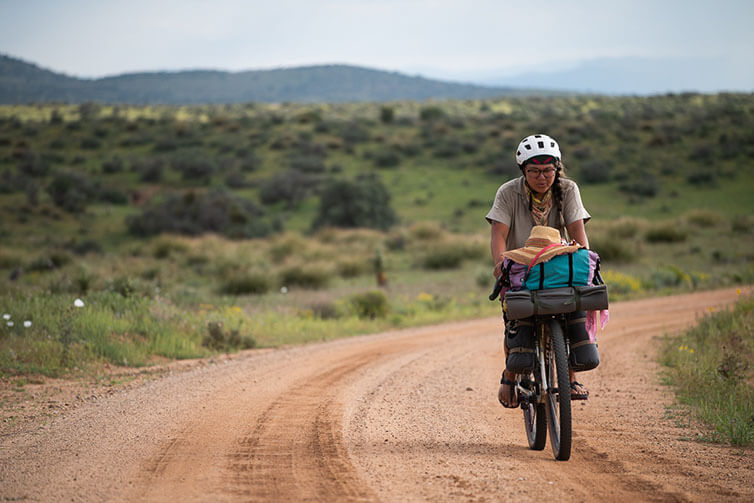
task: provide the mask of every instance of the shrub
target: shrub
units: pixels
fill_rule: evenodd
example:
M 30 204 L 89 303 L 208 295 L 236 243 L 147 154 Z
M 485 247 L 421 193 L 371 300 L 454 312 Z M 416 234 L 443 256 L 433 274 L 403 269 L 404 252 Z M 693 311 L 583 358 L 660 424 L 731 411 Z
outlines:
M 632 242 L 627 239 L 623 239 L 615 237 L 590 237 L 590 248 L 598 253 L 602 262 L 617 263 L 632 263 L 636 258 L 636 253 Z
M 703 169 L 698 169 L 691 171 L 686 175 L 686 181 L 692 185 L 715 187 L 718 183 L 718 176 L 716 170 L 708 167 Z
M 267 293 L 271 287 L 271 280 L 266 274 L 254 272 L 246 272 L 234 276 L 224 281 L 220 288 L 220 293 L 227 295 L 257 295 Z
M 251 335 L 242 335 L 238 329 L 225 330 L 222 322 L 217 321 L 207 323 L 207 332 L 202 341 L 202 346 L 218 351 L 228 351 L 240 349 L 251 349 L 257 346 L 256 340 Z
M 645 239 L 651 243 L 671 243 L 682 242 L 686 240 L 688 235 L 687 231 L 676 224 L 660 224 L 648 230 L 645 234 Z
M 671 265 L 654 270 L 647 281 L 649 287 L 657 289 L 669 287 L 677 287 L 686 284 L 690 285 L 692 282 L 690 275 L 676 267 Z
M 387 106 L 382 106 L 380 109 L 380 119 L 382 123 L 388 124 L 393 122 L 395 115 L 394 108 Z
M 384 292 L 377 290 L 364 292 L 351 295 L 348 299 L 348 303 L 359 318 L 365 318 L 372 319 L 385 317 L 389 310 L 389 305 L 387 297 Z
M 380 168 L 390 168 L 398 166 L 401 160 L 400 154 L 391 149 L 389 150 L 384 150 L 373 153 L 373 159 L 376 166 Z
M 102 144 L 98 138 L 94 137 L 89 137 L 81 139 L 81 148 L 85 149 L 94 150 L 99 149 Z
M 351 278 L 359 276 L 366 273 L 368 269 L 367 264 L 363 260 L 353 259 L 339 261 L 336 267 L 339 275 L 344 278 Z
M 150 183 L 158 182 L 162 180 L 164 171 L 164 164 L 162 160 L 154 158 L 138 161 L 132 166 L 132 170 L 138 173 L 140 181 Z
M 585 163 L 581 168 L 579 174 L 580 181 L 586 184 L 597 184 L 609 182 L 612 178 L 612 173 L 614 165 L 611 161 L 605 160 L 593 160 Z
M 428 122 L 436 121 L 446 118 L 446 113 L 442 108 L 435 106 L 424 106 L 420 111 L 420 120 Z
M 309 307 L 313 315 L 320 319 L 335 319 L 340 318 L 341 314 L 340 311 L 335 303 L 328 301 L 319 301 L 311 304 Z
M 114 157 L 110 160 L 102 163 L 102 169 L 103 173 L 110 174 L 118 173 L 122 171 L 124 167 L 123 161 L 118 157 Z
M 443 244 L 441 245 L 433 246 L 431 250 L 426 253 L 421 260 L 421 264 L 424 269 L 435 270 L 459 268 L 465 258 L 477 258 L 478 252 L 471 253 L 469 248 L 463 245 L 457 244 Z
M 72 172 L 60 172 L 55 175 L 47 188 L 48 193 L 52 199 L 55 205 L 71 213 L 80 213 L 84 211 L 89 203 L 92 202 L 96 195 L 95 187 L 91 180 L 84 173 Z
M 263 210 L 250 201 L 219 190 L 202 193 L 191 191 L 182 194 L 176 193 L 167 194 L 163 199 L 144 208 L 141 214 L 127 217 L 126 222 L 129 232 L 137 236 L 149 236 L 165 232 L 192 235 L 197 235 L 207 232 L 219 233 L 234 239 L 263 237 L 279 229 L 281 224 L 268 220 Z
M 108 187 L 104 187 L 99 190 L 98 199 L 100 201 L 116 205 L 124 205 L 128 203 L 128 196 L 124 192 L 119 189 Z
M 262 182 L 259 195 L 260 201 L 264 204 L 275 204 L 279 202 L 285 202 L 288 208 L 292 208 L 307 196 L 312 182 L 311 176 L 297 170 L 288 170 L 286 172 L 273 176 Z
M 321 289 L 327 287 L 330 281 L 331 275 L 330 271 L 320 267 L 310 265 L 306 266 L 292 266 L 282 269 L 279 274 L 280 285 L 288 287 L 296 286 L 307 289 Z
M 688 212 L 685 217 L 688 223 L 700 227 L 709 228 L 721 226 L 725 218 L 719 212 L 711 210 L 701 210 L 695 210 Z
M 321 157 L 315 156 L 307 156 L 302 155 L 291 157 L 288 162 L 289 170 L 298 171 L 305 173 L 322 173 L 326 171 L 326 167 Z
M 436 240 L 444 236 L 445 232 L 440 226 L 435 223 L 427 222 L 421 222 L 413 225 L 410 229 L 412 238 L 423 241 Z
M 216 166 L 214 162 L 208 159 L 200 157 L 195 157 L 181 156 L 171 161 L 171 168 L 181 174 L 183 180 L 197 181 L 203 183 L 207 183 L 216 170 Z
M 619 185 L 619 190 L 630 195 L 642 197 L 654 197 L 657 193 L 659 189 L 659 180 L 655 175 L 646 173 L 632 176 L 627 180 L 623 182 Z
M 49 255 L 44 255 L 37 258 L 30 262 L 25 268 L 28 271 L 33 271 L 42 272 L 61 268 L 71 262 L 71 258 L 70 255 L 64 252 L 56 252 L 58 251 L 50 253 Z
M 320 204 L 318 213 L 313 223 L 315 229 L 325 226 L 349 228 L 367 227 L 385 230 L 392 226 L 398 220 L 390 204 L 390 195 L 387 189 L 376 175 L 361 175 L 353 181 L 345 180 L 335 180 L 328 183 L 324 188 L 320 197 Z
M 732 217 L 731 223 L 731 227 L 732 231 L 737 232 L 746 233 L 751 232 L 754 228 L 754 218 L 748 215 L 736 215 Z
M 34 152 L 30 151 L 26 151 L 20 159 L 17 165 L 19 173 L 32 177 L 42 177 L 47 175 L 49 171 L 49 165 L 46 160 Z

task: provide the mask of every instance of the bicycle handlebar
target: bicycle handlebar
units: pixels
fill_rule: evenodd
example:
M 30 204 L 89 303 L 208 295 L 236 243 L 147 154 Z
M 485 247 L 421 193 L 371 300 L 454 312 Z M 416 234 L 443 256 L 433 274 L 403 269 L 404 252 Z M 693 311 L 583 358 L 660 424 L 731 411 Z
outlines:
M 490 295 L 489 298 L 490 301 L 494 301 L 499 295 L 503 288 L 504 284 L 503 280 L 503 276 L 501 276 L 497 278 L 493 291 Z

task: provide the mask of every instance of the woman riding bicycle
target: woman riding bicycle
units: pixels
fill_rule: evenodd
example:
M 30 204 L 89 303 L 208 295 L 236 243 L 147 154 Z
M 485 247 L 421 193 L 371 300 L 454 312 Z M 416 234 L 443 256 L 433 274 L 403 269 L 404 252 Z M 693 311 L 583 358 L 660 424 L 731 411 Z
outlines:
M 589 248 L 584 224 L 591 218 L 583 205 L 578 187 L 575 182 L 565 177 L 559 146 L 553 138 L 543 134 L 535 134 L 525 138 L 520 142 L 515 155 L 516 161 L 522 172 L 522 176 L 504 183 L 497 191 L 493 205 L 486 218 L 491 225 L 491 253 L 495 264 L 494 273 L 496 278 L 501 276 L 504 251 L 523 247 L 533 227 L 539 225 L 556 228 L 565 240 L 573 240 L 580 245 Z M 514 373 L 506 369 L 503 373 L 497 399 L 506 407 L 517 406 L 513 385 Z M 569 371 L 573 399 L 588 399 L 588 393 Z M 512 323 L 506 320 L 506 330 L 513 328 Z

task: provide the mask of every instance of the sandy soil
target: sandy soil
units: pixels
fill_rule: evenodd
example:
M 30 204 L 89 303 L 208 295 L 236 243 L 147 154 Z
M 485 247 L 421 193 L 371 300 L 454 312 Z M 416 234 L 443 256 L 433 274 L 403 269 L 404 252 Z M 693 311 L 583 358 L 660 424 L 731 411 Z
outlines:
M 502 362 L 500 319 L 494 318 L 379 334 L 274 351 L 254 352 L 198 365 L 79 400 L 51 415 L 34 415 L 3 423 L 0 432 L 0 500 L 25 501 L 531 501 L 546 499 L 554 501 L 754 501 L 754 452 L 694 441 L 687 417 L 667 414 L 674 397 L 658 381 L 654 339 L 692 324 L 704 312 L 732 303 L 736 297 L 736 289 L 613 304 L 608 329 L 599 335 L 601 367 L 579 376 L 591 391 L 590 401 L 574 405 L 574 443 L 571 461 L 555 462 L 549 446 L 543 451 L 528 450 L 520 411 L 502 409 L 495 399 Z

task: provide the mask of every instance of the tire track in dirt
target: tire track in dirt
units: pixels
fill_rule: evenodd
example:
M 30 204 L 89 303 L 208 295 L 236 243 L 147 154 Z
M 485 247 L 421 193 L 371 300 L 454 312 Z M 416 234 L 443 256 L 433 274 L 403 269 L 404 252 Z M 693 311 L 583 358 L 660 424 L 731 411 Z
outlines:
M 361 355 L 343 364 L 313 376 L 298 384 L 270 405 L 260 417 L 252 431 L 242 439 L 234 452 L 230 454 L 229 493 L 254 501 L 303 501 L 307 500 L 328 501 L 333 500 L 370 501 L 376 498 L 356 475 L 342 442 L 341 425 L 337 411 L 339 406 L 335 385 L 357 369 L 368 363 L 371 359 Z

